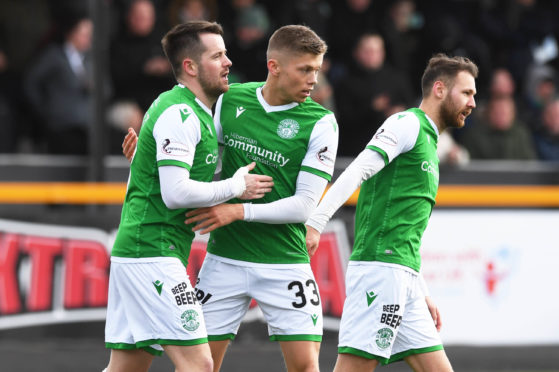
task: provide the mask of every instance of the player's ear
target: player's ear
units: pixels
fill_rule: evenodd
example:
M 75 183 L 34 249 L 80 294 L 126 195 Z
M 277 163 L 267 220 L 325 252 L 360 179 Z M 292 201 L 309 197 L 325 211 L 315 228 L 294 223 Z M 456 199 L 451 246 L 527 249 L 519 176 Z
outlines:
M 433 84 L 432 92 L 435 97 L 439 99 L 445 98 L 444 97 L 446 91 L 446 87 L 444 83 L 442 81 L 438 80 Z
M 185 58 L 182 63 L 183 70 L 187 75 L 192 76 L 196 76 L 198 72 L 198 68 L 196 63 L 193 59 L 189 58 Z
M 268 59 L 267 64 L 268 72 L 274 76 L 278 76 L 280 71 L 280 67 L 279 63 L 277 59 Z

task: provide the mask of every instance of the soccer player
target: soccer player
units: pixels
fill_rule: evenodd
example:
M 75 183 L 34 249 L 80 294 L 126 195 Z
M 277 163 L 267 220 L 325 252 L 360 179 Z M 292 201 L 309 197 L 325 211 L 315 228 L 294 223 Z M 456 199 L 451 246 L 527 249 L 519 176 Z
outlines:
M 327 46 L 312 30 L 304 26 L 290 25 L 279 28 L 270 38 L 267 53 L 268 76 L 265 82 L 232 85 L 229 91 L 218 99 L 214 120 L 224 147 L 222 158 L 222 177 L 230 177 L 238 166 L 250 160 L 256 162 L 255 172 L 271 176 L 274 180 L 274 190 L 252 204 L 240 203 L 236 200 L 209 208 L 202 208 L 187 214 L 187 223 L 198 223 L 195 229 L 205 233 L 212 231 L 208 245 L 208 252 L 200 272 L 196 287 L 198 298 L 202 298 L 215 371 L 219 370 L 228 345 L 235 335 L 253 297 L 257 301 L 267 320 L 270 338 L 280 343 L 288 371 L 318 371 L 318 356 L 322 334 L 322 309 L 317 285 L 310 267 L 309 255 L 305 245 L 305 222 L 318 203 L 333 172 L 338 140 L 338 129 L 334 115 L 309 97 L 317 78 Z
M 213 366 L 200 304 L 190 283 L 185 269 L 194 235 L 192 227 L 184 224 L 184 215 L 188 208 L 212 205 L 237 197 L 249 199 L 261 197 L 272 188 L 271 177 L 247 174 L 256 164 L 244 167 L 231 173 L 232 177 L 218 182 L 211 182 L 217 165 L 218 149 L 217 136 L 210 109 L 220 94 L 228 90 L 228 74 L 231 62 L 226 55 L 221 26 L 215 23 L 196 21 L 176 26 L 163 37 L 162 46 L 173 68 L 178 84 L 169 91 L 162 93 L 153 103 L 146 114 L 131 167 L 128 186 L 117 236 L 112 250 L 105 338 L 106 346 L 112 350 L 107 371 L 147 371 L 154 356 L 165 350 L 178 371 L 211 371 Z
M 441 320 L 438 310 L 429 297 L 420 273 L 420 242 L 435 202 L 439 179 L 438 160 L 436 152 L 439 134 L 447 128 L 462 128 L 466 118 L 475 107 L 474 96 L 476 92 L 475 82 L 478 72 L 477 66 L 467 58 L 437 54 L 430 59 L 422 77 L 423 98 L 419 107 L 392 115 L 381 126 L 365 148 L 335 182 L 307 222 L 307 246 L 311 254 L 317 249 L 321 232 L 334 213 L 361 184 L 356 213 L 354 246 L 346 274 L 346 299 L 341 320 L 337 361 L 334 372 L 373 371 L 379 363 L 384 364 L 404 359 L 414 371 L 451 371 L 452 367 L 443 349 L 439 335 Z

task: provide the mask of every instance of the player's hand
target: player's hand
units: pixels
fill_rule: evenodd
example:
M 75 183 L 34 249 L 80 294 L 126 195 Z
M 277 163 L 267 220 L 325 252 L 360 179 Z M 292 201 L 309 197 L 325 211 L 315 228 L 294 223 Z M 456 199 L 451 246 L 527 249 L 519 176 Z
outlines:
M 262 198 L 265 194 L 271 191 L 274 184 L 272 177 L 264 175 L 252 174 L 246 173 L 244 177 L 246 187 L 244 192 L 240 197 L 240 199 L 247 200 Z M 246 166 L 248 171 L 252 171 L 257 163 L 253 162 Z
M 186 218 L 185 224 L 198 223 L 193 227 L 192 231 L 200 231 L 201 234 L 205 234 L 211 232 L 219 227 L 227 225 L 233 222 L 244 218 L 244 209 L 242 204 L 220 204 L 212 207 L 199 208 L 186 213 L 187 220 Z
M 317 230 L 310 226 L 306 225 L 307 230 L 306 237 L 306 246 L 310 257 L 312 257 L 318 248 L 320 239 L 320 234 Z
M 128 128 L 128 132 L 123 141 L 122 146 L 124 156 L 131 162 L 136 149 L 138 138 L 136 133 L 133 128 Z
M 425 298 L 427 305 L 429 311 L 434 321 L 437 331 L 439 331 L 439 333 L 442 326 L 442 321 L 438 307 L 435 304 L 432 299 L 428 296 L 425 297 Z

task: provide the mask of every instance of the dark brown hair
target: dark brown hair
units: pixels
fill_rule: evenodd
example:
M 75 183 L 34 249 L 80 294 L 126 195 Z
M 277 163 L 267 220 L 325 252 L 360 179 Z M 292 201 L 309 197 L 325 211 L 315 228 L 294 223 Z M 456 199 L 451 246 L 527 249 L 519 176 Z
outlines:
M 175 77 L 181 76 L 182 68 L 182 63 L 185 58 L 190 58 L 199 63 L 200 56 L 205 50 L 203 44 L 201 43 L 199 35 L 203 33 L 211 33 L 223 36 L 223 31 L 222 26 L 214 22 L 202 21 L 190 21 L 175 26 L 164 36 L 161 42 L 164 52 L 172 66 Z
M 450 57 L 442 53 L 440 53 L 431 57 L 423 74 L 421 82 L 423 97 L 429 96 L 433 84 L 437 81 L 441 81 L 450 89 L 454 84 L 454 80 L 457 74 L 462 71 L 468 72 L 476 79 L 478 75 L 478 68 L 476 64 L 468 58 L 459 56 Z

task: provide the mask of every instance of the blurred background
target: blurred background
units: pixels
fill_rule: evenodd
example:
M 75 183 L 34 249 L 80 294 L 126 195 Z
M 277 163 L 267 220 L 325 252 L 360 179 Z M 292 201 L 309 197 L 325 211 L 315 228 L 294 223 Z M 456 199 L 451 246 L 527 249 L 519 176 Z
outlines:
M 121 153 L 121 143 L 128 126 L 140 130 L 144 113 L 155 98 L 175 83 L 159 42 L 166 31 L 178 23 L 194 19 L 217 21 L 224 27 L 227 52 L 233 63 L 229 82 L 264 81 L 267 73 L 265 53 L 268 39 L 275 29 L 286 24 L 307 24 L 330 46 L 312 98 L 336 114 L 341 133 L 334 179 L 364 147 L 385 118 L 395 112 L 419 104 L 421 97 L 420 79 L 428 58 L 438 52 L 469 57 L 479 65 L 477 106 L 462 130 L 444 132 L 439 140 L 440 188 L 432 220 L 423 240 L 424 275 L 447 321 L 442 336 L 457 371 L 559 371 L 559 300 L 555 293 L 555 264 L 559 259 L 559 47 L 559 1 L 545 0 L 45 0 L 1 0 L 0 5 L 0 351 L 1 371 L 62 370 L 103 370 L 109 354 L 103 347 L 103 324 L 108 273 L 108 252 L 118 223 L 128 175 L 128 163 Z M 322 246 L 325 272 L 317 274 L 328 321 L 323 347 L 323 370 L 331 370 L 336 354 L 337 321 L 343 296 L 343 272 L 353 238 L 355 195 L 337 214 L 331 244 Z M 266 330 L 257 312 L 243 327 L 224 371 L 283 370 L 278 346 L 266 341 Z M 171 370 L 164 357 L 152 370 Z M 26 358 L 31 349 L 36 358 Z

